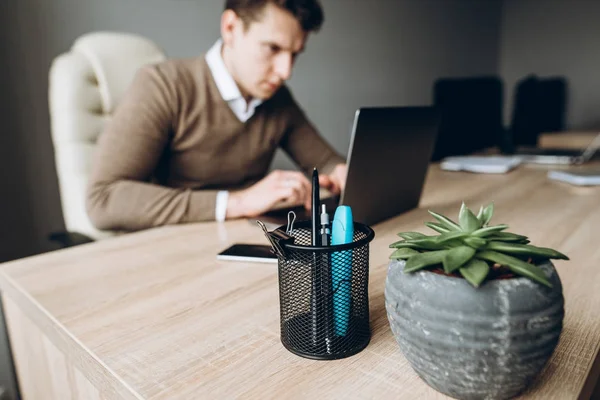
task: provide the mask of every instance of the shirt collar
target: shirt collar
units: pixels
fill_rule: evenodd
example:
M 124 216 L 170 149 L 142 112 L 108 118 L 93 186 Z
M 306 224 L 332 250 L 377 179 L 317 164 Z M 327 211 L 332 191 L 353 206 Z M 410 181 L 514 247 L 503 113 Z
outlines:
M 205 58 L 218 89 L 223 99 L 228 102 L 240 99 L 244 99 L 236 83 L 224 63 L 221 53 L 223 42 L 220 38 L 209 50 L 206 54 Z M 251 103 L 254 107 L 258 105 L 262 102 L 258 99 L 252 99 Z

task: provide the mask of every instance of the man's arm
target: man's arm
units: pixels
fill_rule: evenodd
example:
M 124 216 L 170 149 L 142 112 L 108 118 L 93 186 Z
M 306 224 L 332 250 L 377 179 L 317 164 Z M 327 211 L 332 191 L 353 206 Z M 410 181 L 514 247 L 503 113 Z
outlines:
M 87 191 L 86 202 L 88 214 L 93 224 L 99 229 L 118 230 L 136 230 L 162 225 L 208 220 L 214 220 L 217 191 L 194 191 L 187 189 L 173 189 L 150 183 L 157 164 L 168 144 L 170 135 L 176 127 L 178 98 L 175 89 L 168 82 L 157 67 L 143 67 L 139 71 L 104 132 L 100 136 L 97 146 L 94 165 Z
M 313 168 L 316 166 L 320 174 L 331 174 L 337 165 L 343 164 L 347 161 L 333 149 L 318 132 L 295 101 L 287 88 L 283 88 L 284 92 L 284 101 L 288 111 L 289 123 L 284 137 L 280 145 L 300 167 L 305 173 L 312 173 Z

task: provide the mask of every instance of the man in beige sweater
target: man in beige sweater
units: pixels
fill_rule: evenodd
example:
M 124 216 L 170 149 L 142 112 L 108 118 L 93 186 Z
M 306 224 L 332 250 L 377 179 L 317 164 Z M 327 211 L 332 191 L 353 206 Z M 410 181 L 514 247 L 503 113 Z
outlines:
M 311 186 L 305 175 L 315 167 L 320 171 L 321 185 L 337 194 L 345 187 L 346 161 L 331 148 L 310 123 L 284 83 L 290 76 L 295 59 L 303 51 L 309 33 L 318 30 L 324 18 L 318 0 L 227 0 L 221 22 L 221 39 L 201 58 L 173 60 L 141 68 L 100 139 L 87 194 L 87 210 L 92 221 L 99 229 L 136 230 L 161 225 L 257 216 L 283 201 L 310 206 Z M 277 147 L 287 152 L 303 171 L 268 171 Z

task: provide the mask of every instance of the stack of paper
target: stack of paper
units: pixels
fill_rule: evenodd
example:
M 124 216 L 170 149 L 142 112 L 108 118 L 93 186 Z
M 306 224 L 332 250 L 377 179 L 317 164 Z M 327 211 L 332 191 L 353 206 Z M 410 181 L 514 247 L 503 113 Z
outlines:
M 575 170 L 570 171 L 566 170 L 557 170 L 548 172 L 548 178 L 554 180 L 566 182 L 574 185 L 581 186 L 589 186 L 600 185 L 600 168 L 593 168 L 589 169 Z
M 521 161 L 519 157 L 503 156 L 457 156 L 455 157 L 448 157 L 443 160 L 440 165 L 442 169 L 452 171 L 465 171 L 477 173 L 484 173 L 495 174 L 506 173 L 520 165 Z

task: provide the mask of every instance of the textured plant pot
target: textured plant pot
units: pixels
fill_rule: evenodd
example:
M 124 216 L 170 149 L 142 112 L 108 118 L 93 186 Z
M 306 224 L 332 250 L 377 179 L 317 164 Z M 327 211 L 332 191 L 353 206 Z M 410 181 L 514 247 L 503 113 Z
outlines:
M 523 277 L 487 281 L 478 289 L 471 286 L 466 280 L 425 271 L 407 274 L 403 273 L 404 261 L 391 261 L 388 269 L 385 291 L 386 311 L 391 328 L 401 350 L 419 376 L 433 388 L 447 395 L 462 399 L 504 399 L 513 397 L 524 391 L 543 368 L 557 345 L 562 328 L 564 313 L 564 302 L 561 283 L 553 264 L 549 262 L 541 266 L 554 288 L 549 288 Z

